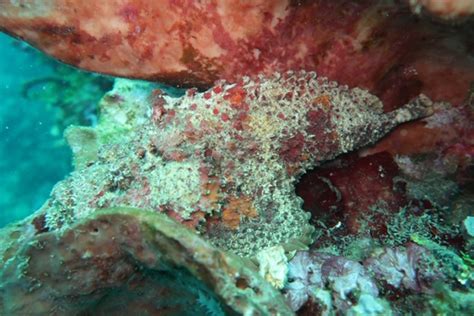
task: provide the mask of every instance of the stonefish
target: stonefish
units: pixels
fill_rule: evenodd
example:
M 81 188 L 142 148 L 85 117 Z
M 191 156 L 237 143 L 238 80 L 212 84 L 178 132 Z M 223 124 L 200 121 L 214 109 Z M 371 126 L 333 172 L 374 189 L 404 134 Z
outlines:
M 310 72 L 285 73 L 253 80 L 246 78 L 232 84 L 221 82 L 203 93 L 191 88 L 180 99 L 167 96 L 149 84 L 118 80 L 114 88 L 101 101 L 102 120 L 96 128 L 73 127 L 67 131 L 66 136 L 76 156 L 76 171 L 55 187 L 50 198 L 38 213 L 42 220 L 41 230 L 60 230 L 100 209 L 121 206 L 130 206 L 165 213 L 199 232 L 215 245 L 243 256 L 252 256 L 262 249 L 281 244 L 288 249 L 302 248 L 311 242 L 313 229 L 309 222 L 310 215 L 302 210 L 302 200 L 295 195 L 294 185 L 298 178 L 308 169 L 342 154 L 375 142 L 397 125 L 430 114 L 431 101 L 422 95 L 396 111 L 384 113 L 379 99 L 361 88 L 350 89 Z

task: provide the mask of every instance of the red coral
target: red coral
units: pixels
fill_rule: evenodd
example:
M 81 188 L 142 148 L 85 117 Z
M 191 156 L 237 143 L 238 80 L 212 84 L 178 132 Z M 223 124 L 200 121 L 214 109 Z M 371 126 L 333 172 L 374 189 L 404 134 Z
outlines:
M 395 212 L 402 206 L 406 205 L 407 201 L 403 188 L 394 182 L 394 178 L 400 170 L 389 153 L 384 152 L 361 158 L 351 156 L 341 159 L 338 165 L 334 164 L 328 167 L 319 169 L 309 173 L 302 178 L 297 187 L 297 192 L 304 200 L 304 209 L 310 211 L 316 219 L 326 218 L 330 216 L 330 226 L 340 219 L 346 224 L 349 232 L 354 233 L 358 232 L 362 221 L 366 221 L 370 214 L 370 229 L 373 234 L 378 235 L 385 232 L 385 221 L 382 214 L 372 212 L 370 208 L 380 203 L 387 212 Z
M 441 25 L 416 17 L 399 1 L 388 3 L 380 0 L 342 1 L 274 1 L 256 0 L 249 2 L 236 1 L 198 2 L 162 0 L 153 2 L 140 0 L 124 6 L 123 1 L 113 0 L 97 2 L 91 5 L 76 1 L 72 4 L 65 0 L 53 0 L 50 7 L 39 10 L 35 4 L 21 9 L 7 2 L 1 5 L 4 15 L 0 15 L 0 28 L 31 43 L 59 59 L 86 69 L 114 75 L 153 80 L 190 86 L 208 87 L 217 79 L 236 81 L 246 74 L 252 77 L 299 69 L 314 70 L 333 80 L 353 86 L 360 86 L 387 94 L 389 99 L 402 101 L 397 95 L 404 96 L 419 89 L 433 99 L 445 99 L 458 104 L 474 77 L 474 64 L 468 53 L 472 45 L 472 35 L 467 27 L 463 28 Z M 398 76 L 406 78 L 408 83 L 397 81 Z M 86 24 L 77 23 L 81 20 L 88 20 Z

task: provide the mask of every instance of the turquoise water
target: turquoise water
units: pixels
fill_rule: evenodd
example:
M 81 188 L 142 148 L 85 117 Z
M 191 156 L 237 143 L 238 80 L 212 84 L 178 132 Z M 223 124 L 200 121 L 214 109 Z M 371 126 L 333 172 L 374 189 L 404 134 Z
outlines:
M 22 218 L 36 210 L 44 202 L 55 183 L 64 177 L 71 167 L 71 157 L 69 149 L 54 136 L 50 132 L 53 124 L 52 113 L 48 111 L 45 103 L 27 99 L 22 96 L 23 85 L 33 78 L 40 78 L 51 74 L 51 61 L 45 62 L 44 57 L 37 57 L 40 53 L 19 43 L 4 34 L 0 34 L 0 48 L 2 55 L 0 62 L 0 94 L 1 98 L 0 117 L 0 184 L 0 226 Z
M 2 58 L 0 60 L 0 204 L 0 227 L 24 217 L 38 209 L 47 198 L 53 186 L 71 170 L 71 153 L 62 136 L 63 129 L 72 123 L 89 125 L 94 123 L 94 113 L 97 100 L 103 94 L 100 90 L 108 88 L 106 83 L 102 88 L 95 85 L 98 76 L 85 73 L 63 65 L 49 58 L 32 48 L 3 34 L 0 34 L 0 49 Z M 72 84 L 93 86 L 93 92 L 100 92 L 90 98 L 77 97 L 73 94 L 67 94 L 69 90 L 65 89 L 65 85 Z M 59 91 L 64 91 L 59 96 L 53 95 Z M 61 77 L 68 79 L 63 82 Z

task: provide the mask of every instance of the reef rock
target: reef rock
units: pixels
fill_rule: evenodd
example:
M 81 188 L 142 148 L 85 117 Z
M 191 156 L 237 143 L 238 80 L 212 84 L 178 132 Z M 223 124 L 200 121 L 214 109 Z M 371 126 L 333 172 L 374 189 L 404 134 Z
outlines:
M 45 220 L 45 230 L 62 229 L 102 208 L 129 206 L 143 208 L 157 212 L 163 212 L 198 231 L 215 245 L 243 256 L 252 256 L 262 249 L 281 244 L 288 250 L 299 249 L 310 243 L 313 228 L 309 223 L 310 214 L 303 211 L 301 199 L 295 195 L 294 185 L 297 179 L 307 169 L 341 154 L 374 142 L 398 124 L 427 115 L 431 110 L 431 101 L 423 95 L 394 112 L 382 113 L 382 104 L 378 98 L 361 89 L 349 89 L 310 72 L 298 72 L 251 80 L 247 78 L 233 84 L 222 82 L 202 94 L 191 88 L 182 98 L 173 98 L 165 95 L 151 85 L 118 80 L 114 89 L 103 98 L 101 124 L 95 129 L 73 128 L 66 133 L 76 152 L 76 170 L 70 177 L 56 185 L 49 199 L 40 211 Z
M 0 314 L 6 315 L 132 315 L 137 313 L 144 315 L 292 315 L 291 311 L 280 294 L 259 276 L 254 268 L 237 257 L 225 253 L 213 247 L 193 232 L 162 214 L 127 208 L 100 211 L 70 226 L 61 232 L 38 232 L 30 218 L 1 230 L 0 259 Z
M 331 315 L 335 314 L 348 315 L 391 315 L 404 314 L 401 310 L 397 310 L 395 299 L 396 295 L 391 298 L 392 307 L 386 299 L 391 297 L 386 293 L 388 289 L 402 291 L 412 291 L 413 293 L 428 292 L 432 290 L 429 286 L 445 277 L 438 269 L 436 260 L 430 252 L 425 248 L 409 242 L 407 245 L 393 248 L 377 248 L 363 261 L 358 262 L 345 257 L 312 250 L 305 252 L 298 252 L 289 264 L 288 282 L 284 290 L 285 296 L 292 309 L 302 316 L 310 308 L 319 310 L 321 315 Z M 462 312 L 468 312 L 467 308 Z
M 458 16 L 472 13 L 472 1 L 394 1 L 374 0 L 352 1 L 343 0 L 331 1 L 260 0 L 242 1 L 215 0 L 195 1 L 158 0 L 154 1 L 130 1 L 114 0 L 93 2 L 62 0 L 45 1 L 0 1 L 0 30 L 27 41 L 49 54 L 67 63 L 89 70 L 119 76 L 139 78 L 189 86 L 210 87 L 215 80 L 224 79 L 235 82 L 245 75 L 255 78 L 259 74 L 269 75 L 290 70 L 314 71 L 340 83 L 365 88 L 382 98 L 387 107 L 400 106 L 421 92 L 436 100 L 443 100 L 455 103 L 462 101 L 474 77 L 474 61 L 472 57 L 473 33 L 472 20 L 460 27 L 434 23 L 431 19 L 412 14 L 410 7 L 417 11 L 423 8 L 441 16 Z
M 374 217 L 372 231 L 382 231 L 390 214 L 399 214 L 407 199 L 396 188 L 395 176 L 401 170 L 415 179 L 427 169 L 436 169 L 467 184 L 472 164 L 472 97 L 465 102 L 474 74 L 472 21 L 458 19 L 473 13 L 469 1 L 316 1 L 232 1 L 218 0 L 196 1 L 106 1 L 91 3 L 63 0 L 43 1 L 0 1 L 0 30 L 24 40 L 64 62 L 95 72 L 209 89 L 200 93 L 195 87 L 178 98 L 167 95 L 154 84 L 119 79 L 100 104 L 101 116 L 97 127 L 70 127 L 65 135 L 74 153 L 75 172 L 55 186 L 49 200 L 31 217 L 0 231 L 3 242 L 0 246 L 0 309 L 7 314 L 47 313 L 51 314 L 130 313 L 147 311 L 151 314 L 292 314 L 279 295 L 257 273 L 250 261 L 237 259 L 234 254 L 259 261 L 260 274 L 279 289 L 284 286 L 292 309 L 312 313 L 336 310 L 357 314 L 371 314 L 387 312 L 384 289 L 374 283 L 397 280 L 389 284 L 403 290 L 417 291 L 425 288 L 415 282 L 418 266 L 409 266 L 428 252 L 415 247 L 386 249 L 365 262 L 332 255 L 322 256 L 299 253 L 287 267 L 288 254 L 308 247 L 314 237 L 312 223 L 325 220 L 328 236 L 341 226 L 353 233 L 363 230 L 363 216 L 374 203 L 384 199 L 390 208 L 387 217 Z M 319 207 L 311 220 L 293 186 L 312 167 L 363 147 L 364 159 L 354 154 L 350 164 L 333 166 L 314 173 L 325 192 L 312 188 L 306 191 Z M 398 125 L 433 113 L 432 117 L 404 125 L 374 148 L 366 149 Z M 453 104 L 433 103 L 429 99 L 449 101 Z M 298 260 L 311 270 L 298 268 Z M 397 278 L 408 271 L 411 278 Z M 430 12 L 431 18 L 414 13 Z M 340 218 L 343 209 L 350 217 Z

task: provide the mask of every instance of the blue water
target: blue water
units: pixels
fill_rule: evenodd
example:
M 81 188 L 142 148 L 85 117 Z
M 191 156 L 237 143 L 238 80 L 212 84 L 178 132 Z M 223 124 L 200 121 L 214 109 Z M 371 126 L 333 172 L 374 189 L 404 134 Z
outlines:
M 55 183 L 64 177 L 71 169 L 71 156 L 70 151 L 62 139 L 61 135 L 52 133 L 55 115 L 54 110 L 43 101 L 32 98 L 26 98 L 22 94 L 25 84 L 33 80 L 50 76 L 54 71 L 54 61 L 46 59 L 41 53 L 3 34 L 0 34 L 0 164 L 0 227 L 24 217 L 39 208 L 46 199 Z

